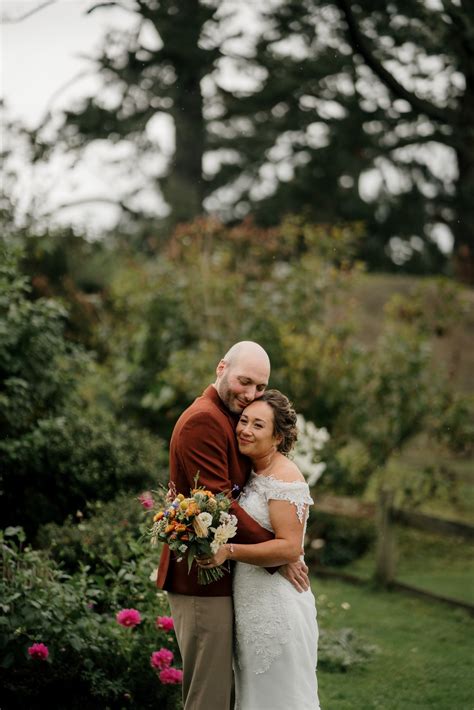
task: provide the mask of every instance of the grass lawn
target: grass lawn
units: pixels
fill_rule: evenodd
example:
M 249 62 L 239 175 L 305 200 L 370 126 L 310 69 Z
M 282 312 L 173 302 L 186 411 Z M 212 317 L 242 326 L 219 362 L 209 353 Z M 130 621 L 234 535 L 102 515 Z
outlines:
M 444 537 L 399 527 L 397 531 L 397 556 L 396 579 L 428 591 L 463 601 L 474 603 L 474 544 L 452 537 Z M 342 569 L 368 580 L 372 577 L 375 566 L 374 550 L 370 550 L 366 555 Z
M 366 588 L 354 587 L 335 580 L 313 578 L 313 588 L 317 601 L 320 628 L 335 629 L 350 627 L 366 642 L 377 646 L 380 650 L 370 661 L 359 667 L 353 667 L 345 673 L 318 672 L 321 706 L 323 710 L 472 710 L 474 706 L 474 683 L 472 669 L 474 657 L 474 620 L 464 611 L 451 609 L 439 603 L 428 603 L 397 592 L 381 592 Z

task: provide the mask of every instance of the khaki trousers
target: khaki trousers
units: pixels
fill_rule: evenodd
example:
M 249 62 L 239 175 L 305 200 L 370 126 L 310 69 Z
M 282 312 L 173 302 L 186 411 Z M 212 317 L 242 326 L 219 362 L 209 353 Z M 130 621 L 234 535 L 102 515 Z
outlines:
M 232 660 L 233 632 L 233 609 L 231 597 L 205 597 L 168 593 L 168 598 L 173 618 L 176 635 L 183 662 L 183 698 L 184 710 L 233 710 L 233 683 Z

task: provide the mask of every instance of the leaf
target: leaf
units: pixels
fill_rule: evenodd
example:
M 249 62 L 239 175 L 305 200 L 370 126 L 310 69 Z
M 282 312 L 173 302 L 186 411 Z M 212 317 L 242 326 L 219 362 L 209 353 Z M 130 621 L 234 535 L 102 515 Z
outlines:
M 187 555 L 188 569 L 188 574 L 190 573 L 193 562 L 195 558 L 195 553 L 190 550 L 189 550 Z
M 78 652 L 82 650 L 84 645 L 82 640 L 79 638 L 75 636 L 70 636 L 69 641 L 70 644 L 74 650 L 78 651 Z
M 5 536 L 17 536 L 20 541 L 21 542 L 25 541 L 26 537 L 26 536 L 22 527 L 20 526 L 11 526 L 6 528 L 4 532 Z
M 14 654 L 10 652 L 3 658 L 0 664 L 1 667 L 5 668 L 9 668 L 13 665 L 14 661 Z

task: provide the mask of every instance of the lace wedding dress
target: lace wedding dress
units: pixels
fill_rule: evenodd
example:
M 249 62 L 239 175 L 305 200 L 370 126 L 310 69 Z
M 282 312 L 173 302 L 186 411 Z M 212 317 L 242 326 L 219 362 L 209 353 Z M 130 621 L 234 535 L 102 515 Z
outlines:
M 318 631 L 314 596 L 310 590 L 300 593 L 279 573 L 270 574 L 263 568 L 243 563 L 236 563 L 234 572 L 233 593 L 236 633 L 236 643 L 234 665 L 236 688 L 236 699 L 235 710 L 280 710 L 291 708 L 302 710 L 320 710 L 316 676 Z M 272 531 L 268 505 L 268 500 L 287 500 L 295 506 L 295 513 L 302 522 L 307 505 L 312 503 L 307 484 L 303 482 L 286 482 L 252 473 L 239 501 L 242 507 L 263 527 Z

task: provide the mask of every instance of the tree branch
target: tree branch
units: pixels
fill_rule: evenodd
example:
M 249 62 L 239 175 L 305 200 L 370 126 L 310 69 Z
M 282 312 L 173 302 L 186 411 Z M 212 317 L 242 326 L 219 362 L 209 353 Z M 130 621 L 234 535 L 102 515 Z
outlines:
M 456 121 L 456 113 L 449 109 L 442 109 L 427 101 L 420 98 L 414 93 L 404 88 L 391 73 L 386 70 L 382 63 L 377 60 L 370 48 L 368 38 L 363 35 L 359 29 L 356 18 L 351 8 L 350 0 L 335 0 L 346 20 L 350 42 L 355 53 L 358 53 L 369 67 L 389 90 L 396 96 L 407 101 L 415 111 L 424 114 L 433 120 L 450 125 Z
M 120 7 L 120 8 L 130 12 L 135 12 L 134 10 L 114 0 L 100 2 L 92 6 L 86 11 L 86 15 L 91 13 L 97 9 L 108 7 Z
M 141 217 L 143 213 L 134 210 L 121 201 L 116 201 L 110 198 L 104 197 L 92 197 L 90 198 L 83 198 L 70 202 L 61 204 L 56 207 L 45 214 L 43 214 L 43 217 L 48 217 L 56 213 L 61 210 L 66 208 L 80 206 L 80 205 L 97 203 L 102 204 L 109 204 L 120 208 L 127 213 L 135 217 Z
M 19 16 L 14 18 L 2 16 L 1 23 L 6 24 L 11 24 L 15 23 L 20 22 L 46 7 L 58 1 L 56 0 L 45 0 L 34 8 Z
M 408 138 L 400 139 L 395 145 L 383 144 L 381 145 L 389 152 L 391 152 L 408 147 L 435 142 L 457 149 L 459 145 L 455 139 L 450 136 L 444 135 L 446 134 L 434 133 L 426 136 L 413 136 Z
M 74 76 L 63 84 L 57 89 L 53 93 L 50 97 L 44 111 L 42 119 L 40 121 L 36 130 L 38 131 L 43 128 L 46 123 L 51 115 L 51 107 L 53 103 L 59 95 L 71 86 L 77 81 L 82 78 L 92 73 L 90 72 L 92 71 L 86 70 L 79 72 Z

